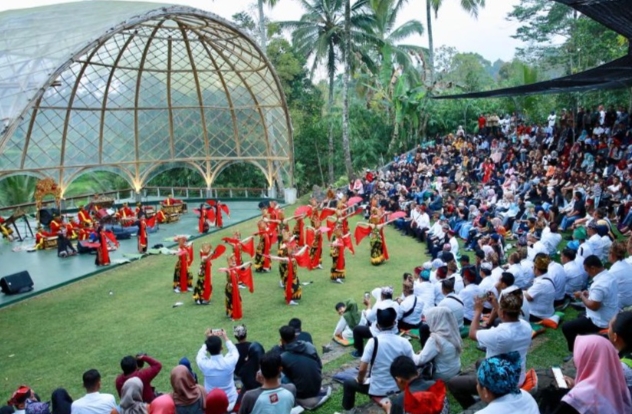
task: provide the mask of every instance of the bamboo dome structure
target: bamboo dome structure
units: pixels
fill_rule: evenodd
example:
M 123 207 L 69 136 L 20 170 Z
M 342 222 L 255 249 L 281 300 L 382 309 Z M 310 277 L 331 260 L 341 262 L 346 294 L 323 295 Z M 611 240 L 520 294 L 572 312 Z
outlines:
M 4 128 L 0 135 L 0 179 L 9 175 L 22 174 L 54 178 L 63 190 L 79 175 L 95 170 L 111 171 L 124 177 L 137 192 L 159 173 L 177 167 L 186 167 L 198 172 L 204 179 L 209 189 L 223 169 L 232 163 L 252 163 L 262 171 L 271 189 L 281 190 L 293 185 L 293 145 L 290 118 L 279 80 L 272 66 L 256 43 L 232 24 L 211 13 L 187 7 L 152 3 L 119 1 L 92 1 L 0 12 L 0 117 Z

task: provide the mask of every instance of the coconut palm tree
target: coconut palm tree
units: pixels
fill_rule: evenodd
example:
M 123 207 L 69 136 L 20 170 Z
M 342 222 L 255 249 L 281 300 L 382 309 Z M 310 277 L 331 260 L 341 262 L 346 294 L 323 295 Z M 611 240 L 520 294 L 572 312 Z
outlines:
M 275 7 L 280 0 L 258 0 L 258 4 L 260 40 L 260 46 L 265 54 L 266 50 L 267 42 L 267 37 L 265 21 L 264 7 L 264 3 L 268 5 L 270 9 L 271 8 Z
M 328 76 L 328 112 L 330 116 L 328 155 L 328 178 L 330 183 L 335 182 L 333 158 L 334 152 L 333 123 L 331 119 L 332 110 L 334 105 L 334 78 L 344 50 L 345 26 L 344 12 L 346 0 L 299 0 L 306 13 L 297 21 L 287 21 L 279 23 L 281 28 L 292 30 L 293 43 L 297 51 L 313 61 L 311 71 L 312 77 L 319 64 L 325 64 Z M 349 5 L 349 39 L 351 52 L 363 55 L 362 49 L 357 46 L 368 40 L 365 30 L 367 17 L 361 10 L 364 0 Z
M 434 80 L 434 47 L 432 27 L 432 12 L 434 12 L 435 20 L 438 16 L 438 12 L 443 4 L 443 0 L 426 0 L 427 26 L 429 46 L 429 55 L 430 77 L 432 83 Z M 472 15 L 476 19 L 478 16 L 479 9 L 485 7 L 485 0 L 460 0 L 461 8 Z

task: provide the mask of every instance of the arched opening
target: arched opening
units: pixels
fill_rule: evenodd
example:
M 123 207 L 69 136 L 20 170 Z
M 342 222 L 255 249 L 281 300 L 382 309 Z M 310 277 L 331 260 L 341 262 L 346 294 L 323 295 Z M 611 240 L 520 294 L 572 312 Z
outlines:
M 250 162 L 229 162 L 217 172 L 213 183 L 213 187 L 228 188 L 260 188 L 265 189 L 269 187 L 268 181 L 261 168 L 261 167 Z
M 125 175 L 109 170 L 101 169 L 84 170 L 73 178 L 67 186 L 64 192 L 64 199 L 81 195 L 94 194 L 100 194 L 119 190 L 130 189 L 132 186 Z
M 145 175 L 144 186 L 167 187 L 206 187 L 206 183 L 202 172 L 194 164 L 177 162 L 178 163 L 168 163 L 162 164 L 152 169 Z
M 14 206 L 20 204 L 29 203 L 33 202 L 35 189 L 36 184 L 40 178 L 33 174 L 10 174 L 0 178 L 0 207 Z

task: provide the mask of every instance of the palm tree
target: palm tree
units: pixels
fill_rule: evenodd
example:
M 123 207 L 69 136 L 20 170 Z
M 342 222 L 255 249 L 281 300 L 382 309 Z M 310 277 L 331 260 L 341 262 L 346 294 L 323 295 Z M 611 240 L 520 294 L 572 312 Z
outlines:
M 299 21 L 287 21 L 279 23 L 281 28 L 292 30 L 293 43 L 297 51 L 309 59 L 313 59 L 313 64 L 311 70 L 312 77 L 319 64 L 324 63 L 328 76 L 328 112 L 330 117 L 328 151 L 328 178 L 330 183 L 335 182 L 333 160 L 334 154 L 333 123 L 331 119 L 332 110 L 334 106 L 334 80 L 337 67 L 344 49 L 343 41 L 345 28 L 344 9 L 346 0 L 299 0 L 306 12 Z M 355 45 L 366 39 L 366 34 L 362 29 L 367 25 L 361 22 L 366 20 L 366 16 L 358 11 L 365 1 L 360 1 L 349 7 L 349 37 L 353 53 L 357 50 Z
M 270 9 L 271 8 L 275 7 L 280 0 L 258 0 L 259 23 L 260 39 L 260 46 L 265 54 L 266 50 L 267 38 L 264 9 L 264 3 L 268 5 Z
M 343 151 L 345 159 L 345 167 L 349 182 L 350 184 L 354 178 L 353 168 L 351 158 L 349 138 L 349 81 L 351 69 L 351 11 L 351 0 L 345 0 L 345 13 L 344 17 L 345 21 L 344 28 L 345 45 L 344 43 L 345 56 L 344 57 L 345 61 L 343 77 L 343 100 L 342 123 L 342 139 Z
M 430 82 L 434 82 L 434 47 L 432 27 L 432 11 L 434 11 L 435 19 L 438 17 L 438 12 L 443 4 L 443 0 L 426 0 L 427 24 L 429 47 L 429 49 Z M 478 16 L 479 8 L 485 7 L 485 0 L 460 0 L 461 8 L 472 15 L 476 19 Z

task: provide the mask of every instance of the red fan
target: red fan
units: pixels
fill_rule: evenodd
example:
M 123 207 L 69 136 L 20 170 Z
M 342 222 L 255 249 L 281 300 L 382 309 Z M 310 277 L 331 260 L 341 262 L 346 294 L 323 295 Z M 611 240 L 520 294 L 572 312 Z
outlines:
M 223 245 L 218 245 L 215 249 L 211 257 L 211 260 L 215 260 L 216 259 L 220 256 L 226 251 L 226 247 Z
M 312 214 L 312 206 L 308 205 L 304 205 L 297 208 L 294 213 L 294 216 L 303 216 L 301 215 L 311 216 Z
M 402 211 L 398 211 L 388 215 L 388 222 L 396 220 L 400 218 L 405 218 L 406 216 L 406 212 Z
M 361 202 L 363 200 L 362 197 L 354 196 L 356 197 L 351 197 L 347 202 L 347 206 L 350 207 Z
M 322 233 L 329 233 L 332 229 L 329 227 L 325 226 L 321 226 L 318 230 L 319 231 Z

